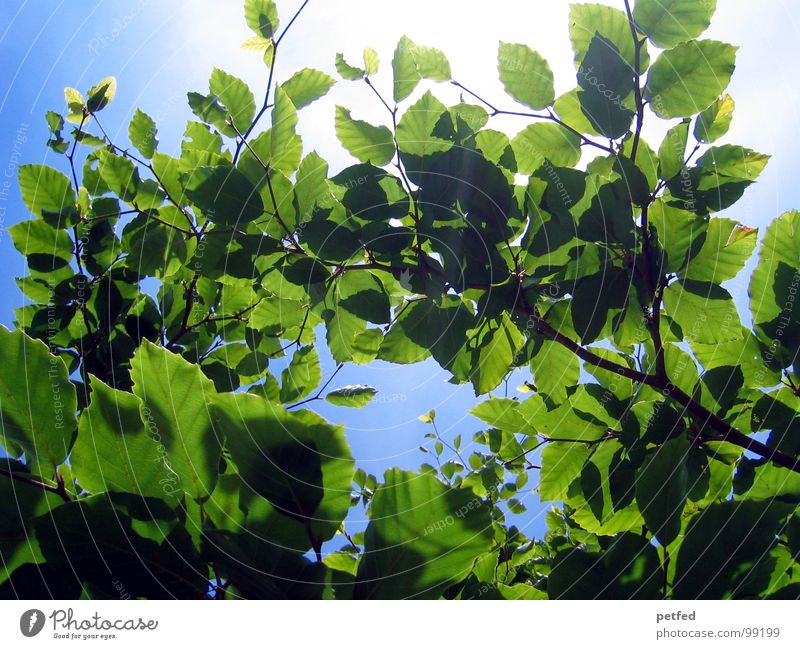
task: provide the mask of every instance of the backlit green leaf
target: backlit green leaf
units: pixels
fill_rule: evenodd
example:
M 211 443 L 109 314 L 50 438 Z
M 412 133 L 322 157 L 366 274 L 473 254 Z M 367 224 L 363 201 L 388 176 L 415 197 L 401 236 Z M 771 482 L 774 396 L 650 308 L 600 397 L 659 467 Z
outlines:
M 349 385 L 329 392 L 325 397 L 326 400 L 334 405 L 340 406 L 360 408 L 368 404 L 377 393 L 376 389 L 367 385 Z
M 131 142 L 145 158 L 152 158 L 157 147 L 158 142 L 156 125 L 152 118 L 142 111 L 137 109 L 133 117 L 129 126 L 128 135 Z
M 654 112 L 662 118 L 687 117 L 707 108 L 725 91 L 735 67 L 736 47 L 717 41 L 704 40 L 682 43 L 673 49 L 663 52 L 651 67 L 648 75 L 645 96 Z
M 343 146 L 355 157 L 361 162 L 370 163 L 381 166 L 386 164 L 393 158 L 395 151 L 393 137 L 391 132 L 386 126 L 374 126 L 364 121 L 353 119 L 350 115 L 350 111 L 341 106 L 336 106 L 336 135 Z
M 694 129 L 694 137 L 701 142 L 714 142 L 727 133 L 733 118 L 733 112 L 736 104 L 730 95 L 726 94 L 717 99 L 717 100 L 697 116 Z
M 45 165 L 31 164 L 19 167 L 19 183 L 23 200 L 28 209 L 36 216 L 44 219 L 52 225 L 62 228 L 62 218 L 64 225 L 69 225 L 68 220 L 75 212 L 76 195 L 68 178 L 58 171 Z
M 245 18 L 249 27 L 259 35 L 267 39 L 271 38 L 277 29 L 279 24 L 279 20 L 277 8 L 273 0 L 245 0 Z
M 335 82 L 333 78 L 321 71 L 310 68 L 304 68 L 296 73 L 281 85 L 294 105 L 298 110 L 312 103 L 323 96 L 328 92 Z
M 163 462 L 174 478 L 163 484 L 164 494 L 185 492 L 197 500 L 212 493 L 218 476 L 223 431 L 214 429 L 209 410 L 209 401 L 216 392 L 212 382 L 204 376 L 198 365 L 191 364 L 179 356 L 144 340 L 131 362 L 131 376 L 133 383 L 133 392 L 141 401 L 141 416 L 150 434 L 163 448 L 165 457 L 156 459 Z
M 449 586 L 462 580 L 469 572 L 476 557 L 490 548 L 493 536 L 488 509 L 467 489 L 448 488 L 431 475 L 421 475 L 390 468 L 383 477 L 385 481 L 374 494 L 370 509 L 370 523 L 365 534 L 365 553 L 360 564 L 354 595 L 357 599 L 376 599 L 435 598 Z
M 291 403 L 309 395 L 320 382 L 322 375 L 318 354 L 313 346 L 299 348 L 294 354 L 289 365 L 281 374 L 281 390 L 280 399 L 282 403 Z
M 74 474 L 82 488 L 93 493 L 108 491 L 134 493 L 157 498 L 166 498 L 171 494 L 163 487 L 176 478 L 167 465 L 164 448 L 143 422 L 141 416 L 142 405 L 140 399 L 131 393 L 113 389 L 94 376 L 91 380 L 91 402 L 89 407 L 82 412 L 79 422 L 79 433 L 70 456 L 70 461 Z
M 4 448 L 21 448 L 30 462 L 40 467 L 44 476 L 51 477 L 54 469 L 64 461 L 67 456 L 77 424 L 75 414 L 77 407 L 75 388 L 69 381 L 67 367 L 62 359 L 49 354 L 47 346 L 42 342 L 31 338 L 21 331 L 10 332 L 0 325 L 0 355 L 3 359 L 0 370 L 0 445 Z
M 254 117 L 256 108 L 253 93 L 242 80 L 216 67 L 210 77 L 209 86 L 211 94 L 217 97 L 227 111 L 227 117 L 234 125 L 239 132 L 243 133 L 247 131 Z
M 707 29 L 716 8 L 716 0 L 705 0 L 701 2 L 694 0 L 637 0 L 633 13 L 633 17 L 638 29 L 647 35 L 654 44 L 662 48 L 669 48 L 699 36 Z
M 498 69 L 501 81 L 507 93 L 517 101 L 535 110 L 543 109 L 552 104 L 555 98 L 553 74 L 546 60 L 525 45 L 501 42 L 499 46 L 498 59 Z

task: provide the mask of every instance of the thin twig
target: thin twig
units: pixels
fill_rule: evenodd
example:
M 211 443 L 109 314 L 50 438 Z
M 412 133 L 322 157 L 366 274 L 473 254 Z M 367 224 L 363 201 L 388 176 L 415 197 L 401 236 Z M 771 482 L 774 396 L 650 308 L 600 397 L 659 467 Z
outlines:
M 287 411 L 288 410 L 295 408 L 320 399 L 322 394 L 333 380 L 338 373 L 343 367 L 345 363 L 339 363 L 334 371 L 315 396 L 306 399 L 290 405 L 286 406 Z

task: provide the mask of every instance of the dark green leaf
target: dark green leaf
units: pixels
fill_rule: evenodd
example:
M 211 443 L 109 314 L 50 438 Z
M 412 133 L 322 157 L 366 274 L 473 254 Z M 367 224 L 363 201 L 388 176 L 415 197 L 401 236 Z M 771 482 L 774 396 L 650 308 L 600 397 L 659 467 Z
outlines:
M 186 194 L 204 213 L 209 220 L 221 226 L 236 226 L 250 222 L 261 216 L 264 211 L 264 206 L 259 193 L 243 173 L 233 168 L 222 166 L 199 167 L 186 179 Z
M 490 549 L 493 537 L 488 509 L 467 489 L 448 488 L 431 475 L 421 475 L 390 468 L 384 476 L 384 484 L 379 487 L 370 504 L 370 522 L 365 537 L 365 553 L 360 563 L 354 596 L 359 599 L 376 599 L 435 598 L 450 585 L 457 583 L 467 576 L 476 557 Z
M 685 506 L 688 492 L 688 474 L 687 465 L 688 443 L 685 437 L 679 437 L 666 442 L 656 448 L 637 471 L 636 480 L 636 500 L 649 530 L 662 545 L 668 545 L 678 536 L 681 526 L 682 513 Z

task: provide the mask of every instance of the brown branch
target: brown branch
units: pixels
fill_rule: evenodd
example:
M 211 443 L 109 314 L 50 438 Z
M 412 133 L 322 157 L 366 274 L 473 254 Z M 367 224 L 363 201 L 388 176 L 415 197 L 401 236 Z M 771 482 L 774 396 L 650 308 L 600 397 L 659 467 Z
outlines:
M 235 166 L 238 160 L 242 147 L 246 142 L 248 138 L 271 105 L 269 101 L 274 77 L 278 47 L 309 1 L 305 0 L 290 20 L 277 38 L 272 41 L 272 57 L 263 104 L 246 131 L 241 137 L 236 146 L 233 158 L 233 165 Z
M 451 84 L 459 88 L 483 104 L 492 111 L 490 116 L 496 116 L 500 115 L 525 117 L 550 121 L 558 124 L 580 138 L 582 144 L 589 145 L 604 151 L 612 155 L 616 155 L 616 151 L 610 147 L 594 141 L 587 137 L 576 129 L 564 122 L 548 109 L 548 113 L 536 113 L 504 110 L 500 109 L 482 97 L 455 80 L 451 80 Z
M 29 476 L 14 472 L 8 469 L 0 468 L 0 474 L 14 480 L 56 495 L 60 497 L 66 502 L 70 502 L 70 497 L 66 490 L 64 482 L 62 478 L 58 476 L 57 486 L 53 486 Z
M 179 210 L 186 220 L 193 236 L 200 236 L 192 218 L 182 205 L 170 194 L 161 178 L 155 170 L 152 164 L 131 153 L 127 150 L 117 146 L 111 140 L 109 136 L 95 115 L 93 115 L 96 123 L 108 145 L 116 152 L 145 168 L 151 173 L 158 184 L 163 191 L 168 201 L 174 205 Z
M 392 121 L 392 136 L 395 152 L 395 159 L 392 164 L 398 171 L 405 189 L 409 196 L 409 200 L 412 201 L 412 209 L 415 222 L 419 222 L 420 217 L 417 202 L 414 198 L 411 184 L 401 160 L 399 143 L 397 139 L 397 115 L 398 107 L 392 108 L 372 83 L 368 76 L 364 76 L 363 80 L 377 97 L 390 114 Z
M 757 440 L 746 435 L 707 409 L 673 384 L 666 382 L 661 387 L 662 393 L 684 406 L 685 410 L 694 416 L 704 428 L 706 424 L 723 435 L 720 437 L 711 437 L 701 431 L 705 441 L 726 441 L 750 451 L 784 468 L 800 473 L 800 460 L 792 457 Z
M 265 177 L 268 189 L 273 205 L 273 215 L 285 232 L 288 240 L 300 251 L 305 254 L 300 245 L 296 240 L 292 231 L 288 227 L 281 217 L 278 206 L 270 174 L 270 165 L 264 162 L 246 140 L 246 135 L 242 135 L 230 119 L 228 122 L 234 130 L 240 139 L 240 141 L 254 157 L 265 173 Z
M 336 376 L 340 370 L 344 367 L 344 363 L 339 363 L 334 371 L 331 375 L 314 396 L 284 407 L 287 411 L 292 409 L 320 399 L 322 394 L 327 388 Z
M 235 320 L 241 320 L 243 316 L 255 308 L 261 302 L 260 298 L 256 303 L 234 314 L 228 315 L 217 316 L 210 313 L 197 322 L 190 325 L 185 322 L 189 320 L 185 309 L 184 314 L 185 318 L 177 334 L 166 343 L 165 347 L 169 348 L 173 346 L 184 336 L 198 327 L 208 323 Z M 189 312 L 191 311 L 191 307 L 189 307 Z
M 624 0 L 625 8 L 632 37 L 634 44 L 634 86 L 637 124 L 634 135 L 630 158 L 632 162 L 635 162 L 637 152 L 643 125 L 644 109 L 644 104 L 642 99 L 640 70 L 641 64 L 641 50 L 645 41 L 638 38 L 635 25 L 630 7 L 629 0 Z

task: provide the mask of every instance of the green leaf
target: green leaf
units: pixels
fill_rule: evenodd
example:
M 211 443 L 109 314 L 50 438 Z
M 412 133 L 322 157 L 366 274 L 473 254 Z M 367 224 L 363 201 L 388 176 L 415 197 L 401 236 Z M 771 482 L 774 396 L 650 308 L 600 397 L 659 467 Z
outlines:
M 690 212 L 673 207 L 665 203 L 660 199 L 656 199 L 648 209 L 649 225 L 657 230 L 658 244 L 666 257 L 660 261 L 663 272 L 674 273 L 684 269 L 689 252 L 695 243 L 707 230 L 707 224 L 705 220 Z
M 0 366 L 0 444 L 4 449 L 21 448 L 31 463 L 45 471 L 47 476 L 66 459 L 77 424 L 75 416 L 77 405 L 75 389 L 68 379 L 68 369 L 60 357 L 49 355 L 47 346 L 41 341 L 32 339 L 21 331 L 11 332 L 0 325 L 0 357 L 4 360 Z
M 217 97 L 213 95 L 207 96 L 190 91 L 187 95 L 188 104 L 194 114 L 203 122 L 212 125 L 221 133 L 229 137 L 236 137 L 236 132 L 233 128 L 227 121 L 228 113 Z
M 716 141 L 727 133 L 733 118 L 733 112 L 736 104 L 730 95 L 724 94 L 697 116 L 694 129 L 694 137 L 700 142 L 708 143 Z
M 756 229 L 743 226 L 730 219 L 722 218 L 713 218 L 709 221 L 704 242 L 698 253 L 692 258 L 682 276 L 687 279 L 691 279 L 719 284 L 736 276 L 750 257 L 755 248 L 758 233 Z
M 681 519 L 688 492 L 688 472 L 686 463 L 689 447 L 686 437 L 680 437 L 667 441 L 655 449 L 636 472 L 636 500 L 649 530 L 662 545 L 669 545 L 678 535 L 681 528 Z
M 645 33 L 654 44 L 661 48 L 670 48 L 689 40 L 696 38 L 708 28 L 716 8 L 716 0 L 705 0 L 701 2 L 694 0 L 637 0 L 632 14 L 637 27 L 641 32 Z
M 196 499 L 201 499 L 212 492 L 217 481 L 222 442 L 221 431 L 216 431 L 212 425 L 208 402 L 216 392 L 212 382 L 204 376 L 199 366 L 190 363 L 179 356 L 144 340 L 131 361 L 131 377 L 133 384 L 133 392 L 142 402 L 141 414 L 151 436 L 163 447 L 165 464 L 175 479 L 163 485 L 165 493 L 186 492 Z
M 521 433 L 528 435 L 535 435 L 537 431 L 530 424 L 518 411 L 520 403 L 515 400 L 504 398 L 491 398 L 482 402 L 470 410 L 470 414 L 485 422 L 494 428 L 514 434 Z
M 393 56 L 392 64 L 394 81 L 393 90 L 393 96 L 396 103 L 401 101 L 409 96 L 414 90 L 418 84 L 421 78 L 414 57 L 414 50 L 416 46 L 408 37 L 403 36 L 398 43 Z
M 115 77 L 109 76 L 100 81 L 97 85 L 93 86 L 87 93 L 86 107 L 89 112 L 94 113 L 99 111 L 111 102 L 115 96 L 117 85 Z
M 169 495 L 164 488 L 173 478 L 164 457 L 164 449 L 146 427 L 141 418 L 142 403 L 138 397 L 130 393 L 111 388 L 96 377 L 91 377 L 91 403 L 80 415 L 78 435 L 70 456 L 70 463 L 75 476 L 82 488 L 92 493 L 108 491 L 133 493 L 158 498 L 164 498 Z
M 376 388 L 366 385 L 361 384 L 346 386 L 329 392 L 325 397 L 325 400 L 337 406 L 360 408 L 370 403 L 377 392 Z
M 635 66 L 635 48 L 631 34 L 630 25 L 626 14 L 618 9 L 600 4 L 577 3 L 570 5 L 569 24 L 569 30 L 574 56 L 575 67 L 580 68 L 593 38 L 598 34 L 604 39 L 614 45 L 624 60 L 632 70 Z M 649 60 L 646 47 L 643 46 L 640 57 L 640 72 L 646 71 Z
M 241 133 L 246 132 L 252 123 L 256 110 L 254 97 L 252 92 L 242 80 L 218 68 L 213 69 L 209 82 L 209 88 L 212 95 L 218 97 L 226 110 L 226 118 L 232 121 L 237 130 Z
M 677 599 L 722 599 L 735 598 L 751 580 L 759 581 L 759 564 L 768 561 L 768 552 L 774 541 L 781 522 L 795 506 L 777 502 L 744 500 L 715 503 L 694 515 L 690 521 L 677 556 L 673 585 L 673 597 Z
M 341 106 L 337 106 L 335 124 L 337 137 L 343 146 L 355 157 L 361 162 L 374 164 L 380 166 L 387 164 L 394 157 L 395 150 L 393 137 L 391 131 L 385 126 L 374 126 L 364 121 L 356 120 L 350 116 L 350 111 Z
M 736 145 L 725 145 L 710 147 L 697 161 L 697 167 L 705 174 L 710 176 L 714 174 L 724 177 L 752 181 L 756 180 L 768 163 L 770 156 Z M 716 180 L 721 185 L 724 180 Z M 705 188 L 701 183 L 701 190 Z M 712 182 L 716 181 L 712 178 Z
M 436 412 L 432 409 L 426 414 L 420 415 L 417 420 L 427 424 L 432 424 L 435 420 L 436 416 Z
M 539 122 L 528 126 L 516 135 L 511 141 L 511 146 L 514 152 L 520 173 L 527 174 L 534 173 L 547 159 L 553 166 L 566 167 L 571 167 L 577 164 L 580 159 L 581 152 L 580 145 L 580 137 L 567 129 L 557 124 Z
M 53 228 L 45 222 L 40 220 L 29 220 L 15 224 L 7 229 L 16 249 L 25 256 L 32 255 L 44 255 L 58 258 L 65 261 L 71 261 L 73 254 L 73 245 L 70 237 L 65 230 Z
M 770 343 L 770 353 L 776 355 L 782 368 L 795 362 L 800 344 L 800 312 L 796 296 L 800 282 L 797 271 L 798 260 L 800 256 L 800 212 L 791 210 L 771 223 L 766 232 L 760 251 L 758 264 L 752 275 L 749 287 L 750 307 L 755 328 L 761 338 Z
M 349 65 L 344 58 L 343 54 L 337 53 L 336 55 L 335 66 L 338 73 L 346 80 L 358 80 L 366 75 L 366 71 L 363 69 Z
M 245 18 L 249 27 L 259 35 L 266 39 L 270 39 L 278 28 L 279 24 L 278 10 L 273 0 L 245 0 Z
M 205 595 L 208 590 L 207 570 L 184 527 L 179 525 L 174 512 L 161 501 L 127 494 L 110 497 L 104 494 L 67 503 L 35 520 L 34 527 L 44 556 L 50 566 L 69 566 L 71 579 L 83 586 L 84 592 L 95 592 L 119 599 L 123 592 L 132 598 L 176 599 L 193 599 Z M 122 585 L 124 591 L 118 591 L 114 581 Z
M 83 112 L 86 107 L 86 102 L 82 94 L 77 89 L 69 87 L 64 87 L 64 98 L 69 112 L 66 118 L 70 123 L 79 124 L 84 121 L 84 116 Z
M 40 564 L 44 562 L 32 523 L 36 517 L 46 515 L 65 502 L 57 495 L 27 484 L 4 477 L 0 482 L 0 511 L 2 511 L 3 525 L 0 534 L 0 584 L 4 583 L 14 570 L 25 564 Z M 14 461 L 3 458 L 0 462 L 0 469 L 28 477 L 21 465 L 17 468 Z
M 712 343 L 716 344 L 741 338 L 741 325 L 736 307 L 730 294 L 719 285 L 691 280 L 683 280 L 673 283 L 664 290 L 663 299 L 668 313 L 681 328 L 685 337 L 690 341 L 707 344 Z
M 493 535 L 488 508 L 467 488 L 449 488 L 429 474 L 421 475 L 390 468 L 385 474 L 383 483 L 374 494 L 370 508 L 370 522 L 365 535 L 365 551 L 360 563 L 354 593 L 355 599 L 377 599 L 436 598 L 449 586 L 463 580 L 472 568 L 475 558 L 492 548 Z
M 32 164 L 19 166 L 19 183 L 23 200 L 28 209 L 36 216 L 42 218 L 55 227 L 62 227 L 62 218 L 69 221 L 69 217 L 76 215 L 76 198 L 75 193 L 68 178 L 57 170 L 44 165 Z
M 315 69 L 309 68 L 304 68 L 296 73 L 282 84 L 282 88 L 292 102 L 296 109 L 300 109 L 312 103 L 326 94 L 334 84 L 335 80 L 325 73 Z
M 135 198 L 140 180 L 138 169 L 131 160 L 115 154 L 108 150 L 100 150 L 98 154 L 99 164 L 98 171 L 101 178 L 115 195 L 124 201 L 131 203 Z
M 448 81 L 451 77 L 451 71 L 449 63 L 444 53 L 437 49 L 432 47 L 416 45 L 416 43 L 413 48 L 414 62 L 421 77 L 436 81 Z
M 680 173 L 684 165 L 688 135 L 689 123 L 688 119 L 683 121 L 669 129 L 662 142 L 658 150 L 659 166 L 659 176 L 665 179 L 669 179 Z
M 533 352 L 530 364 L 535 384 L 539 391 L 548 396 L 557 404 L 567 398 L 567 388 L 577 384 L 580 376 L 580 361 L 574 353 L 562 345 L 553 341 L 541 339 Z
M 363 58 L 365 69 L 365 74 L 368 76 L 376 74 L 378 72 L 380 61 L 378 53 L 373 49 L 369 47 L 364 49 Z
M 648 74 L 645 97 L 656 114 L 662 118 L 687 117 L 706 109 L 722 94 L 728 85 L 735 67 L 736 47 L 717 41 L 703 40 L 684 43 L 662 53 L 652 66 Z
M 296 173 L 296 190 L 295 195 L 298 205 L 298 215 L 301 222 L 306 221 L 320 201 L 331 194 L 327 181 L 328 169 L 328 163 L 313 150 L 301 162 Z
M 379 358 L 394 363 L 404 364 L 420 362 L 432 354 L 441 365 L 450 370 L 458 360 L 459 353 L 467 341 L 467 332 L 472 324 L 472 314 L 461 299 L 451 296 L 446 296 L 440 306 L 429 300 L 416 301 L 406 306 L 382 341 Z
M 623 533 L 613 539 L 606 550 L 600 555 L 577 548 L 561 552 L 556 556 L 548 580 L 548 595 L 550 599 L 608 599 L 617 600 L 640 599 L 659 599 L 664 578 L 658 553 L 645 537 L 632 533 Z
M 272 157 L 277 157 L 282 153 L 284 149 L 290 146 L 292 141 L 296 135 L 295 131 L 298 120 L 296 109 L 288 95 L 280 85 L 275 91 L 275 98 L 272 113 L 271 146 Z
M 601 272 L 580 279 L 576 285 L 571 303 L 572 320 L 576 331 L 584 344 L 606 337 L 612 333 L 614 316 L 625 308 L 628 297 L 628 288 L 630 281 L 626 272 L 614 267 L 604 268 Z
M 433 96 L 429 90 L 423 96 L 404 113 L 397 127 L 397 140 L 401 153 L 424 157 L 435 153 L 449 150 L 453 145 L 452 141 L 437 136 L 437 126 L 442 116 L 446 111 L 446 107 Z
M 157 130 L 155 122 L 145 113 L 141 110 L 137 109 L 130 123 L 128 133 L 131 142 L 145 158 L 152 158 L 158 145 Z
M 336 282 L 335 287 L 336 308 L 345 310 L 363 320 L 377 324 L 385 324 L 390 322 L 390 300 L 382 283 L 375 275 L 369 272 L 360 271 L 346 273 Z
M 299 400 L 309 395 L 322 379 L 322 374 L 317 351 L 313 346 L 301 347 L 295 352 L 289 365 L 281 374 L 281 382 L 280 399 L 282 403 L 291 403 Z
M 253 394 L 225 393 L 215 397 L 215 416 L 227 434 L 227 447 L 247 487 L 267 501 L 251 502 L 250 510 L 259 509 L 259 532 L 302 552 L 332 537 L 338 530 L 349 508 L 354 464 L 342 427 L 331 425 L 314 413 L 304 410 L 291 413 Z M 257 512 L 251 511 L 250 518 Z
M 626 103 L 634 89 L 634 71 L 624 60 L 614 44 L 596 34 L 591 42 L 579 69 L 577 77 L 579 86 L 578 97 L 583 113 L 592 125 L 593 129 L 611 139 L 620 137 L 628 132 L 635 113 Z
M 578 98 L 578 93 L 580 89 L 576 87 L 558 97 L 553 104 L 555 111 L 561 120 L 579 132 L 595 135 L 599 135 L 590 121 L 584 113 L 580 102 Z
M 261 197 L 255 188 L 243 173 L 233 168 L 221 166 L 195 168 L 187 180 L 185 190 L 186 194 L 203 212 L 208 219 L 221 226 L 235 226 L 253 221 L 262 215 L 264 207 Z
M 540 498 L 542 502 L 563 500 L 566 496 L 571 483 L 580 476 L 581 471 L 591 452 L 591 448 L 587 444 L 564 442 L 551 442 L 542 450 L 539 489 Z
M 546 60 L 537 53 L 525 45 L 500 42 L 498 56 L 498 69 L 501 81 L 507 93 L 518 102 L 536 110 L 541 110 L 553 104 L 555 97 L 553 74 Z
M 486 321 L 478 329 L 473 340 L 474 346 L 472 357 L 472 367 L 469 378 L 472 383 L 476 396 L 487 393 L 497 387 L 511 370 L 518 352 L 524 345 L 524 336 L 506 314 L 501 317 Z

